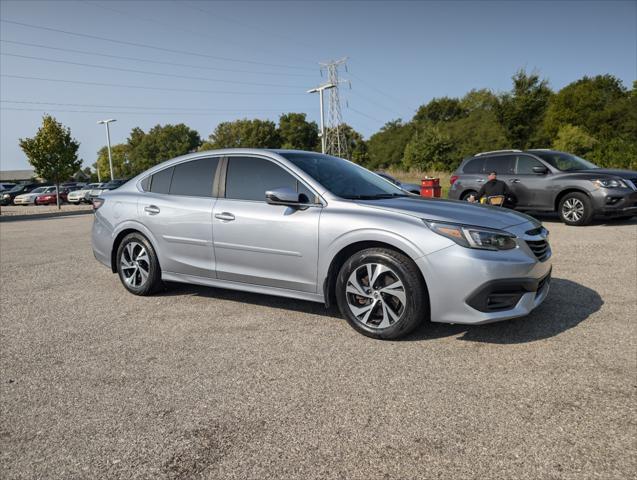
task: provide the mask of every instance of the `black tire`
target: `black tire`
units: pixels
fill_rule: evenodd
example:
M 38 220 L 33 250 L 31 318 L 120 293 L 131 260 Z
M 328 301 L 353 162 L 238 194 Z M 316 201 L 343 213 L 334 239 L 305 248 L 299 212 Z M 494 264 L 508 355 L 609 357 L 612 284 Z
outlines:
M 478 191 L 470 190 L 468 191 L 463 193 L 460 199 L 463 201 L 468 201 L 468 198 L 473 195 L 473 196 L 477 196 Z
M 559 201 L 558 214 L 560 218 L 565 224 L 573 226 L 584 226 L 591 223 L 593 216 L 593 209 L 591 200 L 587 195 L 581 192 L 572 192 L 567 194 Z
M 135 232 L 127 235 L 121 242 L 118 248 L 116 258 L 118 275 L 124 287 L 131 293 L 142 296 L 146 296 L 152 294 L 162 287 L 161 274 L 160 266 L 154 249 L 146 237 L 140 233 Z M 134 266 L 125 268 L 122 263 L 122 255 L 127 262 L 131 259 L 130 252 L 131 247 L 138 255 L 133 254 L 131 265 L 138 259 L 137 271 Z M 141 259 L 141 251 L 138 245 L 144 248 L 147 255 L 147 260 Z M 145 281 L 142 274 L 142 269 L 148 273 Z M 135 276 L 134 280 L 128 281 L 133 274 Z M 133 284 L 139 281 L 138 285 Z
M 384 248 L 370 248 L 355 253 L 345 262 L 339 271 L 335 287 L 337 303 L 341 314 L 355 330 L 369 337 L 379 339 L 394 339 L 407 335 L 417 329 L 429 317 L 429 303 L 425 284 L 417 267 L 411 259 L 395 251 Z M 377 276 L 373 285 L 369 286 L 369 275 L 366 276 L 368 291 L 364 293 L 369 296 L 365 298 L 347 291 L 350 277 L 366 273 L 368 264 L 381 265 L 389 269 Z M 404 305 L 396 296 L 382 292 L 374 287 L 386 286 L 397 280 L 401 281 L 405 298 Z M 365 322 L 358 318 L 350 308 L 350 303 L 366 302 L 362 309 L 373 304 L 369 317 Z M 398 313 L 398 318 L 387 326 L 381 328 L 387 305 L 394 305 L 391 311 L 394 315 Z M 365 278 L 362 279 L 358 286 L 365 286 Z M 374 272 L 379 267 L 372 267 Z M 386 318 L 391 318 L 389 311 Z

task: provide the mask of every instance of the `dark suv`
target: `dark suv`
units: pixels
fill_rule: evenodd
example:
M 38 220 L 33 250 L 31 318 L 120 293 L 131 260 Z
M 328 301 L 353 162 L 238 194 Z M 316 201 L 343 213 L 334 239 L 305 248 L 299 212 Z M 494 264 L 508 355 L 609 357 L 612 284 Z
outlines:
M 517 201 L 516 208 L 520 210 L 533 211 L 557 212 L 564 223 L 579 226 L 588 224 L 594 215 L 629 217 L 637 214 L 637 172 L 628 170 L 603 169 L 583 159 L 571 154 L 553 150 L 536 149 L 527 151 L 513 150 L 496 151 L 480 153 L 465 159 L 451 177 L 451 187 L 449 193 L 451 199 L 467 200 L 469 196 L 478 192 L 484 183 L 489 172 L 496 171 L 499 179 L 506 182 Z

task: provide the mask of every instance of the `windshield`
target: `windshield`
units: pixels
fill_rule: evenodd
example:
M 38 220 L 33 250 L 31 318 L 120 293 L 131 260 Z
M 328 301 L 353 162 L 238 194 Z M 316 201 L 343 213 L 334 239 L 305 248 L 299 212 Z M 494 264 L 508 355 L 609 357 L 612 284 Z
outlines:
M 374 199 L 409 196 L 406 192 L 384 179 L 364 168 L 340 158 L 317 153 L 282 152 L 281 155 L 310 176 L 332 193 L 342 198 L 351 199 Z
M 34 194 L 37 193 L 42 193 L 46 192 L 47 188 L 48 187 L 39 187 L 35 189 L 30 192 Z
M 17 185 L 15 186 L 8 191 L 12 193 L 23 191 L 22 190 L 24 189 L 24 185 Z
M 571 171 L 591 169 L 599 168 L 598 166 L 586 160 L 571 154 L 560 152 L 536 152 L 533 153 L 554 167 L 562 171 Z

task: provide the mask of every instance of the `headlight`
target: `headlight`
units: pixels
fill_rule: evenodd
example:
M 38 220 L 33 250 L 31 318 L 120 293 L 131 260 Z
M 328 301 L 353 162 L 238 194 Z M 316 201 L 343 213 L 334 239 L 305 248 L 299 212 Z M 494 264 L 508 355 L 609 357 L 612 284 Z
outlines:
M 601 179 L 597 179 L 591 180 L 593 184 L 599 188 L 628 188 L 627 184 L 621 180 L 617 179 L 607 179 L 603 178 Z
M 10 194 L 5 194 L 4 193 L 3 198 L 10 198 Z
M 459 245 L 468 248 L 491 250 L 508 250 L 516 247 L 515 235 L 499 230 L 471 226 L 461 225 L 431 221 L 425 221 L 428 227 L 436 233 L 452 240 Z

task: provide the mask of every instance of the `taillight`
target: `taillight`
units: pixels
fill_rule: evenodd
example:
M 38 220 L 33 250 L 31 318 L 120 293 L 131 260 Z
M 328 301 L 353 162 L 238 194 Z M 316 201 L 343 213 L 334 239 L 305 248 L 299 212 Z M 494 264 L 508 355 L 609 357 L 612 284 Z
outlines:
M 456 182 L 459 177 L 458 175 L 452 175 L 450 178 L 450 184 L 452 185 Z
M 98 210 L 104 203 L 106 201 L 102 198 L 101 198 L 97 197 L 99 198 L 94 198 L 92 202 L 93 209 L 94 211 Z

